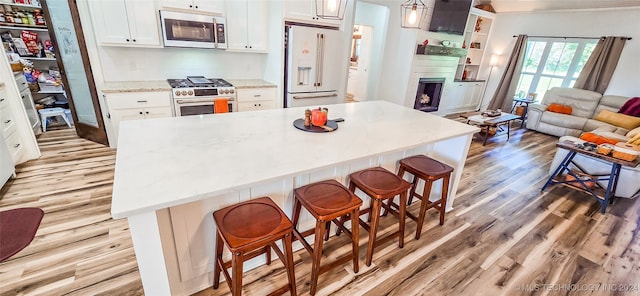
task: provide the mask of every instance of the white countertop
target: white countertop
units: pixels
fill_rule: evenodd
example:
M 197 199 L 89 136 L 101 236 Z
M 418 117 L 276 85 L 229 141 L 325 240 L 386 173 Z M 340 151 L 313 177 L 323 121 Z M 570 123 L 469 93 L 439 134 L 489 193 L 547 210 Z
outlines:
M 143 92 L 166 91 L 170 91 L 172 90 L 170 86 L 166 80 L 156 80 L 152 81 L 105 81 L 103 85 L 102 92 L 105 93 L 136 92 Z
M 224 79 L 226 80 L 233 85 L 236 89 L 251 88 L 266 88 L 277 87 L 277 85 L 261 79 Z
M 116 219 L 182 204 L 245 188 L 255 184 L 298 174 L 382 153 L 400 150 L 476 132 L 479 128 L 383 101 L 328 105 L 330 119 L 341 117 L 345 119 L 336 131 L 325 133 L 310 133 L 293 128 L 293 121 L 304 116 L 304 107 L 250 112 L 154 119 L 121 122 L 115 172 L 111 214 Z

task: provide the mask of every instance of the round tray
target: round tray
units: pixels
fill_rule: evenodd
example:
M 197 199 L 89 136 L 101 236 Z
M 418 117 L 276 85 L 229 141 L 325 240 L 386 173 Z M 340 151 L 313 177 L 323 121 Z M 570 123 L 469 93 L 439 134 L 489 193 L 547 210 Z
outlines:
M 312 126 L 306 127 L 304 125 L 304 119 L 296 119 L 293 123 L 294 127 L 301 130 L 308 132 L 320 133 L 327 132 L 336 131 L 334 130 L 338 129 L 338 125 L 335 121 L 331 120 L 327 120 L 325 126 L 333 130 L 328 130 L 321 127 L 310 125 Z

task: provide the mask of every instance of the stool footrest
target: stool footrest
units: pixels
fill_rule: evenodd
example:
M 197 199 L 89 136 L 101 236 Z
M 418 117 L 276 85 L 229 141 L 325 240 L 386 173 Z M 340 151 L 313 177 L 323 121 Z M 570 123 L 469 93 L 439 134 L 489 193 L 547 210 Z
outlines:
M 350 253 L 340 257 L 331 263 L 325 264 L 320 266 L 319 271 L 319 275 L 331 270 L 336 267 L 336 266 L 341 265 L 350 261 L 353 259 L 353 255 L 354 254 Z

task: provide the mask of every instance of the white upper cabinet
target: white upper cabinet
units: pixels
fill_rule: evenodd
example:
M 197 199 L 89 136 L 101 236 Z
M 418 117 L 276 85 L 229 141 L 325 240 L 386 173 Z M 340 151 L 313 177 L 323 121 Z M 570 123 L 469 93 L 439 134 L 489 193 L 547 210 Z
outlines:
M 342 20 L 330 19 L 324 19 L 317 16 L 316 9 L 316 0 L 284 0 L 284 15 L 287 20 L 302 21 L 308 23 L 326 25 L 340 27 L 342 23 Z
M 224 14 L 224 0 L 160 0 L 161 9 L 177 10 L 186 11 L 191 11 L 199 13 L 208 14 L 213 14 L 220 15 Z
M 160 40 L 157 10 L 153 1 L 119 0 L 112 0 L 108 1 L 92 0 L 89 4 L 95 32 L 98 42 L 102 45 L 161 47 Z
M 268 46 L 268 22 L 267 17 L 268 3 L 264 1 L 234 0 L 227 0 L 226 7 L 227 30 L 228 50 L 256 52 L 267 52 Z

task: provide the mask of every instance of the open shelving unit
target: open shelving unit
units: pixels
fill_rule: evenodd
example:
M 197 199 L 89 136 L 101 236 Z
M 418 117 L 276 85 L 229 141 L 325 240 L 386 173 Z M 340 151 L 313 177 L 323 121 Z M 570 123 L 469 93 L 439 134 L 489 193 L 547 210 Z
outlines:
M 16 23 L 0 22 L 0 33 L 9 32 L 13 38 L 20 38 L 22 31 L 30 31 L 38 35 L 38 40 L 44 44 L 46 40 L 51 40 L 51 34 L 47 25 L 34 25 L 22 23 Z M 33 63 L 33 68 L 38 70 L 44 74 L 48 73 L 50 69 L 59 69 L 57 56 L 55 52 L 58 49 L 54 48 L 54 58 L 48 55 L 44 57 L 40 56 L 36 56 L 20 55 L 21 59 L 29 61 Z M 66 100 L 66 93 L 63 85 L 60 89 L 53 90 L 51 89 L 43 90 L 38 87 L 30 87 L 31 92 L 31 102 L 35 104 L 39 100 L 48 96 L 53 96 L 57 102 Z M 35 10 L 40 10 L 43 15 L 45 13 L 44 9 L 40 6 L 16 3 L 0 3 L 5 8 L 9 7 L 14 11 L 31 12 L 35 15 Z M 20 76 L 22 71 L 14 72 L 16 78 Z M 39 117 L 36 110 L 35 116 Z M 32 112 L 28 110 L 27 113 Z
M 455 78 L 459 80 L 474 80 L 478 79 L 479 69 L 485 54 L 485 51 L 495 16 L 494 13 L 489 12 L 475 8 L 471 8 L 465 28 L 463 43 L 467 50 L 467 54 L 459 59 L 458 65 Z

